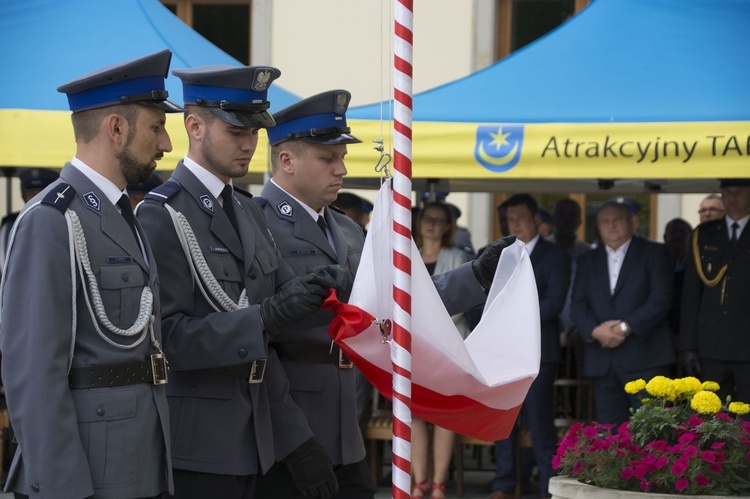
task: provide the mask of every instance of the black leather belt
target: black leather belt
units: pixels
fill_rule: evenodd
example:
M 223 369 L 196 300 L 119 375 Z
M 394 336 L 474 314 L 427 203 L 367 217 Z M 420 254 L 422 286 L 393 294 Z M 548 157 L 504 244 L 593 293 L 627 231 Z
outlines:
M 349 369 L 353 367 L 353 363 L 338 345 L 329 345 L 298 343 L 275 343 L 271 345 L 277 352 L 280 360 L 307 363 L 315 363 L 332 364 L 343 369 Z
M 167 384 L 167 366 L 163 354 L 154 354 L 141 361 L 123 363 L 71 368 L 69 375 L 69 388 L 74 389 L 79 389 L 124 386 L 144 383 L 158 385 Z
M 266 367 L 267 359 L 258 359 L 250 364 L 246 364 L 208 369 L 212 372 L 232 377 L 240 378 L 246 380 L 250 384 L 262 383 Z

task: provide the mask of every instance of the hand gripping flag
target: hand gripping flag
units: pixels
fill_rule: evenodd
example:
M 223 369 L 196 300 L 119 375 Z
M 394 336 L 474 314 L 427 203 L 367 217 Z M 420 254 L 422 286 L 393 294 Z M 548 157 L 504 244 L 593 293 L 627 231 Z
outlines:
M 508 437 L 530 385 L 538 373 L 540 358 L 540 319 L 537 292 L 531 263 L 522 243 L 517 241 L 502 253 L 481 321 L 464 342 L 447 312 L 414 244 L 411 251 L 412 267 L 412 414 L 452 431 L 487 441 L 499 440 Z M 390 232 L 393 228 L 390 187 L 386 184 L 380 189 L 349 304 L 342 304 L 332 295 L 323 305 L 337 314 L 328 332 L 377 390 L 387 398 L 392 399 L 392 368 L 389 343 L 384 342 L 385 326 L 391 316 L 392 302 Z

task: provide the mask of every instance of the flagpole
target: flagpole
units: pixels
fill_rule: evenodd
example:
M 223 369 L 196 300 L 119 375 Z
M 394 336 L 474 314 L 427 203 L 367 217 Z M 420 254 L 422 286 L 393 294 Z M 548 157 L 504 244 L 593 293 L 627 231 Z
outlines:
M 393 340 L 391 344 L 391 356 L 393 375 L 392 498 L 397 499 L 410 499 L 411 477 L 411 278 L 412 263 L 410 257 L 411 251 L 412 135 L 412 106 L 413 0 L 395 0 L 394 33 L 394 175 L 393 179 L 394 221 L 392 237 L 393 259 Z

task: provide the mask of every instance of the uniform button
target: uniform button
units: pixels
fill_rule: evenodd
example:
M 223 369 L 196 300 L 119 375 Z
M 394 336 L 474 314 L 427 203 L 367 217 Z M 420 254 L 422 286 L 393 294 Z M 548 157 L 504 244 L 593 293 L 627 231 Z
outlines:
M 104 408 L 100 407 L 96 409 L 96 414 L 101 417 L 105 415 L 105 412 Z
M 123 273 L 122 275 L 122 279 L 124 282 L 128 282 L 129 280 L 129 275 L 127 273 Z
M 254 280 L 255 280 L 257 276 L 256 275 L 254 272 L 250 272 L 248 275 L 249 279 Z
M 238 353 L 240 358 L 245 358 L 248 356 L 248 352 L 246 349 L 242 348 L 241 348 Z
M 38 492 L 40 489 L 40 485 L 36 483 L 32 483 L 30 487 L 34 492 Z

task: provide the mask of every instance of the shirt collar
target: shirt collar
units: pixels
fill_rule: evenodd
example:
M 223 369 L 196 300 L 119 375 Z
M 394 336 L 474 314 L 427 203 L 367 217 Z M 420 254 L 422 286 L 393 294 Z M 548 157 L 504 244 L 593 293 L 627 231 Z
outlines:
M 317 221 L 318 217 L 324 216 L 325 207 L 321 208 L 321 209 L 318 213 L 313 209 L 297 198 L 288 192 L 276 183 L 273 178 L 270 181 L 279 189 L 297 202 L 311 217 L 313 221 Z
M 72 157 L 71 164 L 84 174 L 87 178 L 99 188 L 106 198 L 115 206 L 123 194 L 127 195 L 127 191 L 118 189 L 118 188 L 112 181 L 108 179 L 76 157 Z
M 538 233 L 527 243 L 525 243 L 525 248 L 530 256 L 540 238 L 540 236 Z
M 606 250 L 608 254 L 624 254 L 626 253 L 629 246 L 632 241 L 632 237 L 629 239 L 622 245 L 616 250 L 614 250 L 608 246 L 604 245 Z
M 188 168 L 217 200 L 221 200 L 221 193 L 226 185 L 232 185 L 231 181 L 227 184 L 205 168 L 187 156 L 183 160 L 183 164 Z
M 738 233 L 742 233 L 743 229 L 750 219 L 750 214 L 738 220 L 733 220 L 729 215 L 725 215 L 725 221 L 727 225 L 728 233 L 731 239 L 732 229 L 731 225 L 735 222 L 737 222 L 739 226 L 738 229 Z

